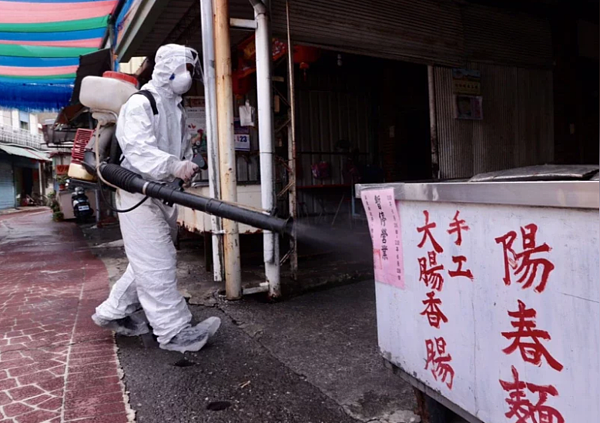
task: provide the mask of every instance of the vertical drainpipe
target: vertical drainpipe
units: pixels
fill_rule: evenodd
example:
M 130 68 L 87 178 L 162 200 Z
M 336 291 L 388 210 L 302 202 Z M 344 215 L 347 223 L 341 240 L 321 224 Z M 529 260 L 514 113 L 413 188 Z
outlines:
M 40 162 L 42 161 L 38 162 L 38 172 L 39 186 L 39 190 L 40 196 L 42 196 L 46 193 L 44 192 L 43 175 L 43 170 L 44 162 Z
M 94 191 L 95 195 L 96 209 L 96 215 L 95 220 L 96 218 L 96 224 L 99 224 L 101 220 L 101 204 L 100 189 L 102 189 L 99 185 Z
M 258 115 L 258 123 L 260 158 L 261 188 L 261 200 L 263 209 L 270 212 L 274 210 L 276 205 L 275 200 L 274 149 L 274 128 L 273 119 L 271 75 L 271 42 L 268 11 L 266 6 L 261 0 L 250 0 L 255 12 L 256 30 L 255 35 Z M 263 232 L 265 272 L 266 278 L 269 285 L 269 297 L 276 298 L 281 295 L 280 278 L 279 247 L 279 238 L 278 234 L 268 231 Z
M 221 199 L 228 202 L 237 202 L 236 156 L 234 145 L 233 110 L 233 102 L 230 35 L 229 8 L 228 0 L 214 0 L 214 33 L 215 55 L 217 120 L 219 151 L 219 168 L 221 183 Z M 238 222 L 223 218 L 224 242 L 224 262 L 226 289 L 226 296 L 228 300 L 240 299 L 242 295 Z
M 437 123 L 435 93 L 434 68 L 431 64 L 427 66 L 428 78 L 428 86 L 429 106 L 430 128 L 431 156 L 432 179 L 440 179 L 439 154 L 438 146 Z
M 207 142 L 209 193 L 210 197 L 220 199 L 219 161 L 218 140 L 216 131 L 217 127 L 216 90 L 215 55 L 213 15 L 213 0 L 200 0 L 204 80 Z M 213 278 L 215 282 L 223 282 L 223 235 L 222 218 L 211 215 L 212 244 L 213 266 Z
M 295 222 L 297 218 L 297 196 L 296 157 L 295 106 L 295 86 L 294 75 L 293 46 L 291 40 L 291 34 L 289 14 L 289 0 L 286 0 L 286 19 L 287 27 L 288 59 L 289 98 L 290 108 L 290 125 L 288 129 L 288 165 L 290 169 L 290 177 L 293 181 L 289 193 L 289 211 L 290 215 Z M 296 235 L 296 225 L 294 225 L 293 233 L 291 234 L 290 245 L 291 252 L 290 261 L 292 279 L 297 280 L 298 264 L 298 247 Z
M 44 198 L 46 195 L 46 188 L 48 183 L 47 179 L 44 178 L 44 176 L 47 172 L 47 170 L 48 162 L 44 162 L 42 167 L 41 169 L 41 173 L 40 178 L 42 182 L 41 189 L 41 193 Z

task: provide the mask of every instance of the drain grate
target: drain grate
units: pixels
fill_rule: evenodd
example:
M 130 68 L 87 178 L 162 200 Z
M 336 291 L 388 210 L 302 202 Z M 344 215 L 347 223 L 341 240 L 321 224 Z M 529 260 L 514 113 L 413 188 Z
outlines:
M 231 402 L 227 401 L 215 401 L 209 403 L 206 408 L 210 411 L 221 411 L 226 409 L 230 407 L 231 406 Z
M 180 367 L 190 367 L 195 365 L 195 363 L 184 358 L 174 363 L 173 366 Z

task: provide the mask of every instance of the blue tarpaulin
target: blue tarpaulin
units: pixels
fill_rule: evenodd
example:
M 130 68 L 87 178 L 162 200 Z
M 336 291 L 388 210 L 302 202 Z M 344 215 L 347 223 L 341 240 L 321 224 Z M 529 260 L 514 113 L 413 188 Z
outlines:
M 106 32 L 109 15 L 115 12 L 118 0 L 1 0 L 0 5 L 0 107 L 14 108 L 25 111 L 55 111 L 67 106 L 72 98 L 75 79 L 81 56 L 97 51 Z M 124 4 L 127 0 L 119 0 Z
M 68 104 L 73 90 L 72 82 L 63 85 L 43 83 L 42 84 L 32 83 L 28 83 L 4 82 L 0 81 L 0 106 L 13 109 L 33 111 L 58 110 Z

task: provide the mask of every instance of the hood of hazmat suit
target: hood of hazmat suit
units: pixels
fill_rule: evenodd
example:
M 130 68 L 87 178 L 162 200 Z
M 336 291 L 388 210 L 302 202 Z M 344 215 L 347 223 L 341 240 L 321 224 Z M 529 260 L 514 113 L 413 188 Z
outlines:
M 191 315 L 184 299 L 177 289 L 176 266 L 176 252 L 173 241 L 177 233 L 176 219 L 177 215 L 176 208 L 168 206 L 156 199 L 149 199 L 131 212 L 120 214 L 120 225 L 129 264 L 125 273 L 113 288 L 108 299 L 97 308 L 97 318 L 111 320 L 124 318 L 142 307 L 160 344 L 166 344 L 180 332 L 190 327 Z M 152 80 L 141 89 L 150 91 L 155 98 L 158 114 L 154 116 L 149 100 L 141 95 L 133 95 L 121 109 L 117 125 L 117 137 L 124 156 L 122 166 L 139 174 L 145 179 L 155 181 L 169 181 L 174 179 L 173 167 L 183 159 L 190 160 L 192 155 L 181 96 L 191 87 L 191 78 L 198 75 L 198 54 L 193 49 L 178 45 L 169 44 L 161 47 L 157 52 Z M 144 196 L 117 190 L 117 204 L 120 209 L 128 209 L 142 200 Z
M 159 48 L 156 55 L 155 64 L 151 81 L 140 89 L 152 92 L 157 104 L 158 115 L 153 116 L 150 102 L 141 95 L 133 95 L 121 109 L 116 134 L 124 156 L 122 166 L 139 174 L 145 179 L 155 181 L 169 181 L 174 179 L 173 172 L 175 164 L 183 159 L 191 160 L 192 152 L 186 128 L 185 117 L 181 95 L 189 90 L 194 77 L 199 78 L 201 74 L 197 51 L 181 45 L 169 44 Z

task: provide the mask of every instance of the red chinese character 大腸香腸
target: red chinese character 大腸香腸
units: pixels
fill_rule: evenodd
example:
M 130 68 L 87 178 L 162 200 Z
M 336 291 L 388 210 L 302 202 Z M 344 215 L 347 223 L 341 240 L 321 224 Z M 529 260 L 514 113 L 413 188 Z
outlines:
M 433 229 L 438 225 L 434 222 L 429 222 L 429 213 L 426 209 L 423 212 L 425 216 L 425 225 L 417 228 L 417 233 L 423 233 L 423 237 L 420 243 L 418 244 L 418 248 L 422 248 L 425 244 L 428 238 L 429 239 L 434 249 L 437 253 L 441 253 L 444 251 L 442 247 L 435 239 L 431 231 Z
M 442 303 L 441 299 L 435 297 L 435 291 L 432 291 L 427 294 L 428 299 L 421 301 L 426 307 L 424 311 L 419 314 L 426 316 L 431 327 L 439 328 L 441 322 L 447 323 L 448 321 L 447 317 L 443 313 L 440 308 Z
M 435 290 L 442 291 L 444 280 L 443 276 L 440 272 L 444 270 L 444 266 L 437 263 L 437 254 L 433 251 L 429 252 L 427 257 L 418 258 L 420 273 L 419 281 L 423 281 L 426 286 Z
M 455 373 L 450 363 L 452 359 L 451 355 L 446 354 L 446 342 L 443 337 L 433 339 L 429 339 L 425 341 L 427 355 L 426 360 L 425 370 L 430 370 L 435 380 L 441 379 L 441 382 L 446 384 L 449 389 L 452 389 Z

